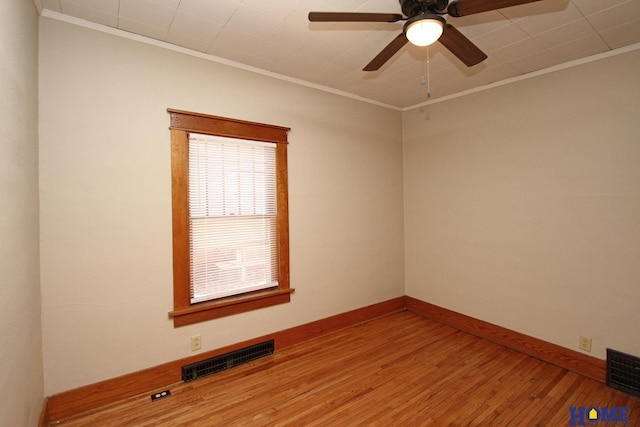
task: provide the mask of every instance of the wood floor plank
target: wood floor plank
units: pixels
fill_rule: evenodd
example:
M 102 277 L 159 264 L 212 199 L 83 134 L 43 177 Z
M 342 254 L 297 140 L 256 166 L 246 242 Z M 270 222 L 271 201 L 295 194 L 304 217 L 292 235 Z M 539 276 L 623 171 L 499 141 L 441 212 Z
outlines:
M 272 355 L 192 382 L 169 385 L 172 396 L 151 403 L 150 393 L 132 398 L 62 420 L 52 425 L 64 427 L 93 426 L 160 426 L 175 427 L 198 426 L 326 426 L 336 425 L 424 426 L 529 426 L 568 425 L 572 406 L 629 407 L 629 425 L 640 425 L 640 398 L 607 387 L 601 383 L 410 312 L 404 311 L 356 325 L 277 351 Z

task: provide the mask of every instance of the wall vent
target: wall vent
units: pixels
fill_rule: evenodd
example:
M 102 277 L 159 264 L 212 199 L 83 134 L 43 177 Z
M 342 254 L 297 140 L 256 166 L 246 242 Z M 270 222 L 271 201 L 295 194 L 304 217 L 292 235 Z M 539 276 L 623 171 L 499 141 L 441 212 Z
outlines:
M 182 367 L 182 380 L 186 382 L 224 370 L 274 353 L 274 340 L 270 340 L 218 356 L 190 364 Z
M 607 349 L 606 374 L 607 372 L 606 384 L 612 387 L 640 397 L 640 357 L 633 356 L 611 349 Z

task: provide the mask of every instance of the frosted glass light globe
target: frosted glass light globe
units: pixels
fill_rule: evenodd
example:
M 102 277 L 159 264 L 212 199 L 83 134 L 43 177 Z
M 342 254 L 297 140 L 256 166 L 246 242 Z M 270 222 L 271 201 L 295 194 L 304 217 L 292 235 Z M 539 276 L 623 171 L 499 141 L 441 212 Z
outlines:
M 444 19 L 435 15 L 425 14 L 411 19 L 406 23 L 405 34 L 408 40 L 413 44 L 417 46 L 427 46 L 432 44 L 439 39 L 443 32 L 444 28 Z

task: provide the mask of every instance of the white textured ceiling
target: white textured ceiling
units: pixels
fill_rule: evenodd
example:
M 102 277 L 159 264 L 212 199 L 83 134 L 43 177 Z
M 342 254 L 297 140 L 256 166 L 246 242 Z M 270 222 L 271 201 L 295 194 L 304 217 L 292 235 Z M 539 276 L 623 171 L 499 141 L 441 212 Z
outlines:
M 377 72 L 363 72 L 362 68 L 402 30 L 402 23 L 308 23 L 308 11 L 371 12 L 400 13 L 399 0 L 36 0 L 44 9 L 173 44 L 271 72 L 335 89 L 395 107 L 403 108 L 425 102 L 429 86 L 432 99 L 438 98 L 640 42 L 640 0 L 546 0 L 461 18 L 447 17 L 448 22 L 456 27 L 488 55 L 488 60 L 469 69 L 438 43 L 427 48 L 419 48 L 408 44 Z M 428 50 L 428 85 L 422 83 Z

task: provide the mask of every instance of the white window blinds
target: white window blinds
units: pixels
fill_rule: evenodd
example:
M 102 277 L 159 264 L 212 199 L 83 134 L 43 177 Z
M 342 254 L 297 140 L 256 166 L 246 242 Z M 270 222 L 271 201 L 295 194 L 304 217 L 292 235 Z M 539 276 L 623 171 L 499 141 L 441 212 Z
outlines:
M 189 134 L 189 235 L 191 304 L 213 299 L 277 286 L 276 183 L 275 144 L 197 134 Z

